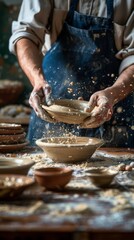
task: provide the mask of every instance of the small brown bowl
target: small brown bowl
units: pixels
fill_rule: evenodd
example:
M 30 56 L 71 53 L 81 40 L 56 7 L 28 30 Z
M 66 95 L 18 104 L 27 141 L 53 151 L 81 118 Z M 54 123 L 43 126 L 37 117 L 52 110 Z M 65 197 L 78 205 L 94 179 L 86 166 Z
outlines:
M 85 172 L 87 177 L 89 177 L 92 183 L 98 187 L 105 187 L 109 186 L 112 182 L 114 178 L 118 173 L 118 171 L 109 169 L 97 168 L 98 169 L 94 169 L 86 170 Z
M 64 188 L 69 182 L 70 181 L 72 176 L 73 170 L 69 168 L 53 167 L 45 167 L 47 168 L 42 168 L 35 170 L 34 174 L 35 178 L 35 179 L 39 185 L 45 187 L 46 189 L 53 190 L 59 189 L 59 190 Z
M 34 179 L 28 176 L 19 175 L 11 174 L 0 174 L 0 199 L 5 199 L 9 200 L 17 197 L 27 188 L 33 184 L 35 182 Z
M 9 104 L 16 103 L 16 102 L 18 99 L 21 93 L 23 92 L 24 86 L 22 82 L 14 80 L 2 79 L 0 81 L 0 106 L 4 106 Z

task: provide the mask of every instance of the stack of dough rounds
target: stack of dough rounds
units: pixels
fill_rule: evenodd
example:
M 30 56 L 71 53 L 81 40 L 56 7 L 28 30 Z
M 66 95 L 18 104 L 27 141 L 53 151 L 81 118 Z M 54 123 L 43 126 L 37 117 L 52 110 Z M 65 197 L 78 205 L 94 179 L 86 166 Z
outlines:
M 22 128 L 21 124 L 14 124 L 4 123 L 0 123 L 0 152 L 8 152 L 21 149 L 22 148 L 29 143 L 26 140 L 26 133 L 25 133 L 23 128 Z

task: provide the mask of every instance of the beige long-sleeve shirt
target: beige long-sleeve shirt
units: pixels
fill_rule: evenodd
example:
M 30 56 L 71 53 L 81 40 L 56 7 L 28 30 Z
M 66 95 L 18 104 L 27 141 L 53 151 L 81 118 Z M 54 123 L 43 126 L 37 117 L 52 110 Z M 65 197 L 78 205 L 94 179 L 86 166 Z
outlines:
M 62 28 L 63 24 L 68 12 L 71 0 L 23 0 L 19 15 L 17 21 L 13 21 L 12 26 L 12 35 L 9 41 L 9 50 L 15 54 L 15 45 L 18 40 L 22 38 L 28 38 L 32 40 L 39 48 L 41 51 L 44 47 L 47 51 L 50 48 L 52 43 L 55 42 Z M 114 20 L 113 18 L 114 26 L 114 35 L 115 43 L 117 50 L 116 57 L 122 60 L 120 67 L 119 72 L 121 72 L 126 68 L 134 63 L 134 0 L 114 0 Z M 107 17 L 107 11 L 106 0 L 79 0 L 78 9 L 76 10 L 83 14 L 96 16 L 103 17 Z

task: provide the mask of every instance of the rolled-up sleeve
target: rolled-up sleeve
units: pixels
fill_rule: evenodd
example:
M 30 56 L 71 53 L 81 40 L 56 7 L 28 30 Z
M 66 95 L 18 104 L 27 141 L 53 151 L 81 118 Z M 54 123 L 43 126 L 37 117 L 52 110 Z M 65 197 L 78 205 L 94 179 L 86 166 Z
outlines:
M 52 7 L 52 0 L 23 0 L 20 10 L 18 18 L 18 20 L 12 22 L 12 34 L 9 40 L 9 50 L 14 54 L 16 54 L 15 49 L 15 45 L 18 40 L 22 38 L 27 38 L 31 40 L 37 45 L 39 49 L 41 49 L 44 43 L 44 41 L 45 33 L 48 32 L 48 25 Z
M 123 26 L 122 27 L 122 32 L 120 36 L 121 36 L 122 40 L 118 42 L 122 43 L 120 44 L 118 54 L 117 52 L 116 57 L 122 60 L 121 63 L 119 71 L 120 73 L 125 69 L 131 65 L 134 64 L 134 9 L 133 9 L 128 19 L 127 20 L 126 24 Z M 119 35 L 119 30 L 118 33 Z M 118 43 L 117 44 L 118 46 Z

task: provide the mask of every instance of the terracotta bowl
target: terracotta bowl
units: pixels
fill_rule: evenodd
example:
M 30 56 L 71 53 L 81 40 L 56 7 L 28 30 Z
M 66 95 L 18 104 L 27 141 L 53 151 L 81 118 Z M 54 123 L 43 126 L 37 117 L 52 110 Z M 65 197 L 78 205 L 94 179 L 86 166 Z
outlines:
M 0 106 L 4 106 L 8 104 L 16 103 L 16 102 L 18 99 L 24 88 L 24 86 L 22 82 L 18 81 L 10 80 L 6 79 L 2 79 L 1 81 L 0 79 Z
M 58 189 L 62 189 L 68 184 L 71 179 L 73 171 L 73 170 L 68 168 L 54 167 L 45 167 L 47 168 L 42 168 L 35 170 L 34 175 L 36 180 L 38 184 L 46 188 L 47 189 L 53 190 Z
M 93 169 L 85 171 L 86 172 L 86 176 L 88 176 L 93 184 L 97 186 L 98 187 L 105 187 L 109 186 L 112 182 L 114 178 L 118 173 L 118 171 L 109 169 L 97 168 L 98 169 Z
M 94 138 L 82 137 L 78 137 L 74 136 L 72 137 L 58 137 L 46 138 L 38 139 L 36 142 L 36 143 L 39 147 L 43 149 L 43 150 L 49 158 L 56 162 L 69 163 L 85 161 L 91 157 L 96 150 L 98 148 L 104 143 L 102 139 Z
M 30 177 L 21 175 L 5 174 L 0 174 L 0 199 L 9 199 L 7 200 L 14 198 L 18 196 L 28 187 L 34 183 L 34 179 Z
M 30 170 L 30 168 L 34 165 L 34 161 L 33 161 L 30 159 L 15 158 L 5 157 L 0 157 L 0 174 L 16 174 L 27 175 L 29 170 Z
M 81 124 L 86 118 L 90 116 L 90 114 L 89 112 L 85 112 L 84 109 L 88 107 L 88 101 L 75 100 L 63 99 L 58 99 L 60 100 L 55 100 L 53 104 L 49 106 L 42 105 L 42 106 L 51 116 L 53 118 L 60 122 L 62 122 L 70 124 Z

